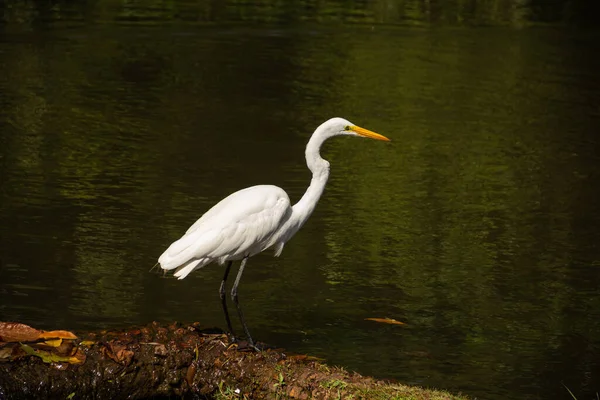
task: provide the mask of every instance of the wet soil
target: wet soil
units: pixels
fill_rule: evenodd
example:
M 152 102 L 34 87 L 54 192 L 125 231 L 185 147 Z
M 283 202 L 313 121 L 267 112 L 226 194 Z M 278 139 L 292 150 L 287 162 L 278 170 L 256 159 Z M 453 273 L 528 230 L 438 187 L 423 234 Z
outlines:
M 47 337 L 37 339 L 26 345 L 21 341 L 0 341 L 0 393 L 0 399 L 51 398 L 74 399 L 140 399 L 177 397 L 207 399 L 273 399 L 280 398 L 313 399 L 373 398 L 452 399 L 465 398 L 440 391 L 432 391 L 379 380 L 325 365 L 314 357 L 286 353 L 280 349 L 256 351 L 240 343 L 233 342 L 222 332 L 201 330 L 198 324 L 184 326 L 179 324 L 163 325 L 153 323 L 147 326 L 117 331 L 90 332 L 78 335 L 77 339 L 64 339 L 59 343 Z

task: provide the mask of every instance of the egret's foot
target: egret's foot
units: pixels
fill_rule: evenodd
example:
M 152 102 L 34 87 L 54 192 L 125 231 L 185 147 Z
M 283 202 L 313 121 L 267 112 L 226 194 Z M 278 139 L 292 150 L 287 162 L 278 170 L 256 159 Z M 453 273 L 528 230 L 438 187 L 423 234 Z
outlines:
M 230 345 L 238 344 L 239 340 L 234 334 L 230 332 L 227 332 L 225 333 L 226 335 Z
M 237 351 L 248 352 L 254 351 L 257 352 L 261 352 L 266 350 L 276 348 L 273 346 L 271 346 L 265 343 L 238 339 L 237 340 Z

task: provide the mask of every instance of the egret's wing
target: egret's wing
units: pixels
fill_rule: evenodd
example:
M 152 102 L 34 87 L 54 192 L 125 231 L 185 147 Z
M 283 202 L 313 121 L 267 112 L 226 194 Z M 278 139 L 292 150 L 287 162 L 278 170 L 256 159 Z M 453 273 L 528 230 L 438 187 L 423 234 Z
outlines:
M 288 217 L 291 210 L 289 200 L 287 196 L 284 198 L 280 198 L 259 211 L 254 212 L 244 216 L 232 223 L 229 223 L 222 229 L 218 246 L 208 255 L 213 258 L 232 257 L 242 257 L 246 255 L 253 255 L 263 250 L 265 245 L 269 241 L 271 237 L 280 227 L 284 219 Z M 212 219 L 206 221 L 207 224 L 213 224 Z
M 280 198 L 285 198 L 289 201 L 287 194 L 280 187 L 269 185 L 259 185 L 246 188 L 233 193 L 222 200 L 201 216 L 186 232 L 187 234 L 206 224 L 208 220 L 217 219 L 226 222 L 228 218 L 232 223 L 247 216 L 267 209 L 273 206 L 275 201 Z
M 254 254 L 262 250 L 264 246 L 291 212 L 290 202 L 286 193 L 281 189 L 275 186 L 262 185 L 241 190 L 225 198 L 206 213 L 189 229 L 184 236 L 172 244 L 160 257 L 159 261 L 163 269 L 172 269 L 177 268 L 195 259 L 205 259 L 209 261 L 200 263 L 204 265 L 213 260 L 217 259 L 221 261 L 231 258 Z M 198 266 L 194 266 L 189 272 Z

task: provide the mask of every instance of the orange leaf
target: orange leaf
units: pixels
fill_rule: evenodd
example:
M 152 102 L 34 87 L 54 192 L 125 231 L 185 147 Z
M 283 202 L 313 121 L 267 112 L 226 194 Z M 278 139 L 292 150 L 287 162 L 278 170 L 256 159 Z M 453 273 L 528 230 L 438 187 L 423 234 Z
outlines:
M 0 341 L 9 342 L 22 342 L 35 341 L 40 337 L 41 331 L 24 324 L 19 323 L 5 322 L 0 322 Z
M 39 338 L 46 339 L 77 339 L 77 336 L 72 333 L 68 331 L 60 330 L 56 330 L 52 331 L 43 331 L 39 336 Z
M 382 323 L 397 325 L 405 325 L 405 323 L 398 321 L 394 319 L 388 318 L 365 318 L 365 320 L 367 320 Z

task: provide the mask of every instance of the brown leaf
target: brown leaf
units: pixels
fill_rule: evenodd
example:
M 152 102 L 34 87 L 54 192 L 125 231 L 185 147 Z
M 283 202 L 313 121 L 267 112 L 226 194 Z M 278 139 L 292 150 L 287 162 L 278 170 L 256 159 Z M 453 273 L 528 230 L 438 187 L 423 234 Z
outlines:
M 118 363 L 126 366 L 130 364 L 133 358 L 134 352 L 126 348 L 126 346 L 117 342 L 112 341 L 106 344 L 108 346 L 103 348 L 103 351 L 106 356 L 110 358 L 114 361 Z
M 0 348 L 0 361 L 5 360 L 10 360 L 12 357 L 13 350 L 12 346 L 7 346 Z
M 55 330 L 53 331 L 42 331 L 40 335 L 39 334 L 39 338 L 44 339 L 67 339 L 71 340 L 76 339 L 78 337 L 71 332 L 62 330 Z
M 288 355 L 287 358 L 291 360 L 306 361 L 322 361 L 325 359 L 317 357 L 301 354 L 299 355 Z
M 71 356 L 76 352 L 77 348 L 75 345 L 74 341 L 68 340 L 57 339 L 55 340 L 49 340 L 41 342 L 32 343 L 31 346 L 37 349 L 48 351 L 58 355 L 65 356 Z
M 19 323 L 7 322 L 0 322 L 0 341 L 9 342 L 26 342 L 38 340 L 40 336 L 41 331 L 24 324 Z
M 130 350 L 122 349 L 120 349 L 116 354 L 118 362 L 126 366 L 130 364 L 133 358 L 134 352 Z
M 166 357 L 168 354 L 168 352 L 165 345 L 163 344 L 158 344 L 155 346 L 154 353 L 155 355 L 160 356 Z
M 189 386 L 190 384 L 190 387 L 193 383 L 194 378 L 197 369 L 196 364 L 192 363 L 188 368 L 186 374 L 186 380 Z
M 77 349 L 74 355 L 73 355 L 69 358 L 73 364 L 79 364 L 84 363 L 86 359 L 86 355 L 79 349 Z
M 388 318 L 365 318 L 365 320 L 367 320 L 382 323 L 397 325 L 405 325 L 405 323 L 398 321 L 394 319 Z

